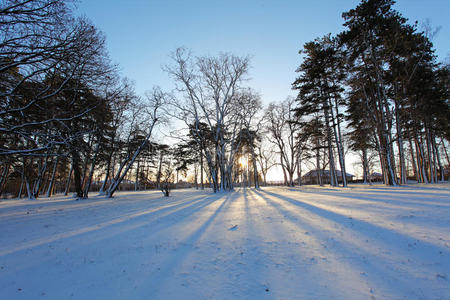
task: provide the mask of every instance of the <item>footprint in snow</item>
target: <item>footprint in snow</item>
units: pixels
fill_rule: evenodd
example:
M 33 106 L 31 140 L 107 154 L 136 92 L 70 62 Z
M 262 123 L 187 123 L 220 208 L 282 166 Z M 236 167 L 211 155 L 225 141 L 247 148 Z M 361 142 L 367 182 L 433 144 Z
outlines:
M 235 225 L 231 227 L 227 230 L 232 231 L 236 231 L 238 226 L 239 225 Z

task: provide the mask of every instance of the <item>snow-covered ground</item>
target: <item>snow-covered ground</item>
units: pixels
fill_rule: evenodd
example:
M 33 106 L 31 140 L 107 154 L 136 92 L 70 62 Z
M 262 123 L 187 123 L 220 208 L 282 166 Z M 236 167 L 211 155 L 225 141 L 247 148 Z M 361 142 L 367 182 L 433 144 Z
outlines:
M 0 299 L 450 299 L 450 184 L 431 185 L 412 185 L 395 188 L 382 186 L 353 186 L 349 188 L 307 187 L 291 189 L 284 188 L 240 189 L 232 193 L 213 194 L 207 191 L 179 190 L 166 199 L 159 191 L 117 194 L 113 200 L 97 196 L 83 202 L 64 197 L 36 200 L 0 200 Z

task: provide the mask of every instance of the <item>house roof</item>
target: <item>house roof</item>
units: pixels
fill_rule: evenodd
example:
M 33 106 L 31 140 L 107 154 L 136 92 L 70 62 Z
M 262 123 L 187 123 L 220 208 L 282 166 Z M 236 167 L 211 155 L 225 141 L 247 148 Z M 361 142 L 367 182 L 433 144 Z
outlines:
M 311 170 L 301 177 L 308 177 L 317 176 L 318 174 L 318 170 Z M 331 175 L 330 174 L 330 170 L 320 170 L 321 174 L 327 176 Z M 341 172 L 340 170 L 336 170 L 337 176 L 339 177 L 341 176 Z M 349 173 L 346 173 L 346 177 L 354 177 L 354 175 Z

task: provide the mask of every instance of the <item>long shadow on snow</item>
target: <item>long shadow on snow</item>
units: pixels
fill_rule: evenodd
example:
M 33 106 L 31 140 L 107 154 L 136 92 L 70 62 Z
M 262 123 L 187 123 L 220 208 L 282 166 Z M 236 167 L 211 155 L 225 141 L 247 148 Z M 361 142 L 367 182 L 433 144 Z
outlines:
M 109 228 L 105 231 L 101 231 L 102 228 L 92 228 L 92 230 L 80 233 L 75 233 L 62 237 L 58 236 L 49 239 L 37 241 L 31 244 L 29 243 L 12 249 L 0 251 L 0 257 L 5 256 L 1 259 L 6 259 L 10 265 L 14 265 L 14 272 L 18 272 L 36 265 L 36 255 L 39 255 L 39 264 L 45 264 L 46 261 L 51 261 L 56 253 L 51 256 L 38 254 L 46 252 L 49 244 L 63 239 L 72 238 L 77 238 L 77 242 L 71 242 L 77 247 L 71 247 L 74 253 L 78 253 L 77 248 L 86 249 L 103 249 L 103 244 L 102 240 L 107 239 L 121 240 L 121 234 L 125 238 L 130 236 L 129 231 L 144 226 L 151 226 L 150 230 L 142 233 L 144 238 L 153 232 L 166 228 L 167 224 L 164 220 L 173 218 L 172 214 L 184 211 L 183 215 L 177 216 L 177 222 L 185 218 L 192 216 L 192 212 L 198 211 L 216 201 L 214 194 L 183 206 L 178 204 L 177 209 L 170 211 L 161 218 L 157 214 L 151 221 L 145 220 L 137 224 L 133 224 L 124 228 L 121 224 L 117 224 L 119 231 L 111 231 Z M 34 249 L 35 254 L 31 256 L 27 254 L 30 249 L 40 246 L 40 250 Z M 25 256 L 21 255 L 6 256 L 10 254 L 23 250 Z M 0 278 L 4 278 L 8 276 L 8 272 L 1 272 Z M 66 254 L 62 249 L 62 255 Z M 213 198 L 212 202 L 210 198 Z M 146 215 L 141 215 L 141 217 Z
M 169 221 L 175 218 L 177 223 L 187 218 L 192 216 L 192 214 L 201 210 L 216 201 L 215 195 L 210 195 L 210 196 L 195 200 L 195 198 L 187 203 L 184 203 L 181 199 L 180 203 L 159 209 L 152 209 L 147 212 L 141 212 L 136 214 L 132 214 L 132 217 L 128 218 L 116 226 L 116 230 L 113 232 L 109 229 L 99 238 L 102 239 L 113 237 L 114 239 L 119 238 L 120 233 L 128 235 L 128 232 L 144 226 L 151 228 L 145 232 L 146 237 L 153 232 L 157 232 L 161 228 L 165 228 L 167 225 L 166 221 Z M 129 221 L 133 221 L 129 224 L 125 223 Z
M 68 214 L 89 209 L 90 216 L 98 211 L 100 215 L 96 219 L 102 218 L 106 221 L 110 221 L 111 217 L 116 218 L 110 214 L 106 215 L 102 212 L 110 212 L 108 208 L 112 207 L 116 211 L 127 211 L 127 215 L 140 215 L 144 211 L 149 211 L 153 208 L 161 209 L 161 202 L 164 198 L 164 204 L 162 208 L 190 202 L 199 198 L 199 194 L 188 197 L 183 196 L 183 199 L 156 197 L 149 198 L 149 196 L 160 195 L 161 191 L 150 193 L 136 193 L 132 199 L 122 199 L 118 198 L 114 199 L 104 198 L 80 200 L 80 201 L 75 200 L 51 203 L 43 206 L 43 203 L 39 204 L 38 210 L 35 211 L 31 210 L 29 214 L 22 211 L 15 212 L 10 214 L 2 214 L 0 208 L 0 216 L 2 217 L 0 223 L 2 226 L 9 225 L 4 223 L 10 222 L 14 223 L 23 221 L 26 222 L 31 220 L 35 221 L 42 220 L 49 221 L 49 217 L 53 219 L 66 216 Z
M 52 214 L 56 211 L 61 211 L 68 212 L 87 209 L 87 208 L 100 209 L 106 209 L 110 206 L 137 204 L 139 205 L 138 209 L 142 208 L 142 201 L 148 201 L 148 204 L 154 204 L 154 202 L 161 199 L 161 191 L 157 190 L 150 190 L 152 191 L 138 192 L 120 192 L 115 196 L 117 197 L 109 198 L 105 195 L 91 195 L 91 198 L 78 200 L 70 196 L 64 196 L 52 198 L 46 198 L 42 197 L 35 200 L 27 200 L 23 199 L 17 200 L 11 200 L 16 203 L 0 202 L 0 215 L 1 219 L 17 217 L 19 218 L 24 216 L 29 217 L 31 216 L 36 217 L 37 212 L 41 216 L 45 216 L 45 214 Z M 196 194 L 178 201 L 188 201 L 194 198 L 198 198 L 198 194 Z M 174 190 L 173 194 L 185 193 L 179 190 Z M 125 199 L 121 199 L 121 196 L 125 196 Z M 27 211 L 31 214 L 26 214 Z M 168 201 L 171 202 L 169 197 Z
M 434 184 L 431 186 L 425 186 L 421 184 L 411 184 L 395 186 L 375 185 L 350 185 L 348 188 L 325 186 L 320 187 L 316 186 L 305 185 L 302 187 L 312 190 L 330 191 L 333 192 L 344 191 L 348 189 L 352 190 L 355 189 L 374 192 L 380 191 L 382 193 L 401 193 L 425 195 L 438 191 L 450 191 L 450 185 L 448 181 L 444 183 Z M 431 192 L 425 192 L 429 190 Z
M 65 213 L 85 210 L 86 209 L 98 209 L 107 210 L 109 206 L 128 205 L 136 203 L 142 203 L 143 200 L 149 200 L 149 203 L 160 198 L 154 195 L 162 193 L 159 191 L 152 191 L 150 192 L 140 193 L 138 192 L 130 195 L 134 198 L 120 199 L 120 197 L 114 198 L 108 198 L 104 195 L 99 195 L 86 199 L 77 200 L 72 197 L 68 196 L 61 199 L 44 198 L 39 198 L 35 200 L 22 200 L 16 205 L 8 205 L 2 206 L 0 203 L 0 216 L 3 220 L 20 221 L 21 218 L 31 218 L 40 219 L 47 218 L 49 215 L 54 216 L 55 213 Z
M 333 248 L 327 248 L 323 249 L 333 255 L 340 253 L 346 253 L 351 255 L 344 257 L 347 259 L 358 258 L 365 264 L 354 264 L 358 261 L 350 262 L 346 262 L 350 268 L 358 266 L 363 269 L 375 270 L 372 274 L 385 274 L 389 269 L 389 276 L 393 279 L 399 280 L 406 287 L 409 285 L 408 278 L 403 276 L 399 277 L 399 274 L 404 274 L 404 272 L 396 269 L 389 262 L 381 263 L 378 255 L 374 253 L 370 253 L 362 249 L 350 240 L 344 240 L 340 241 L 339 236 L 329 236 L 320 228 L 320 224 L 314 224 L 309 222 L 305 222 L 301 217 L 301 213 L 296 213 L 279 203 L 272 200 L 264 194 L 268 194 L 272 198 L 279 199 L 287 202 L 321 217 L 341 224 L 349 230 L 358 231 L 357 224 L 360 228 L 364 226 L 369 232 L 372 229 L 380 230 L 382 237 L 389 235 L 391 240 L 397 239 L 396 235 L 389 231 L 363 221 L 353 219 L 351 221 L 355 223 L 355 227 L 345 226 L 349 220 L 348 218 L 305 203 L 295 203 L 300 201 L 283 196 L 265 191 L 253 191 L 258 195 L 269 205 L 273 207 L 283 216 L 288 216 L 288 221 L 297 228 L 306 229 L 311 232 L 315 231 L 313 236 L 319 241 L 328 242 L 330 237 L 332 238 Z M 384 243 L 383 248 L 393 253 L 396 257 L 404 259 L 413 256 L 413 260 L 415 269 L 411 271 L 406 271 L 414 277 L 418 267 L 424 271 L 424 265 L 431 266 L 434 262 L 423 261 L 431 255 L 417 256 L 414 253 L 393 247 L 395 243 L 391 244 L 385 241 L 381 240 L 377 242 Z M 386 285 L 386 279 L 383 275 L 380 277 L 371 279 L 375 280 L 378 287 Z M 436 253 L 438 247 L 426 243 L 428 247 L 432 248 L 427 250 Z M 375 257 L 375 262 L 372 263 L 368 258 Z M 298 223 L 302 223 L 305 228 L 301 228 Z M 338 252 L 332 252 L 334 247 Z M 427 270 L 432 274 L 434 275 L 433 271 Z M 353 248 L 348 245 L 354 244 Z M 399 268 L 406 268 L 406 266 L 402 266 Z M 390 294 L 396 291 L 389 291 Z M 360 232 L 363 236 L 365 232 Z M 336 256 L 337 260 L 340 257 Z
M 411 206 L 404 209 L 411 209 L 417 207 L 423 207 L 427 208 L 430 207 L 450 207 L 450 203 L 442 199 L 437 198 L 443 202 L 436 202 L 437 195 L 432 193 L 424 193 L 424 195 L 428 196 L 432 202 L 426 202 L 419 199 L 413 199 L 409 200 L 405 199 L 399 199 L 394 196 L 386 197 L 391 199 L 381 199 L 378 197 L 376 197 L 377 191 L 373 190 L 366 194 L 362 193 L 354 194 L 356 193 L 347 193 L 344 191 L 340 192 L 332 191 L 328 192 L 326 191 L 322 191 L 318 189 L 313 191 L 297 189 L 291 189 L 291 191 L 300 192 L 310 194 L 324 195 L 328 196 L 348 198 L 359 200 L 366 200 L 371 201 L 375 203 L 398 204 L 406 204 Z M 413 195 L 417 195 L 417 193 L 409 193 Z M 393 193 L 385 192 L 391 195 Z M 447 195 L 446 198 L 450 199 Z
M 211 196 L 196 200 L 194 196 L 190 201 L 186 202 L 182 200 L 176 202 L 176 204 L 171 204 L 158 208 L 153 207 L 144 211 L 129 213 L 119 217 L 97 223 L 74 230 L 53 235 L 47 238 L 40 237 L 38 240 L 33 241 L 29 241 L 21 245 L 15 246 L 13 248 L 0 250 L 0 256 L 7 255 L 19 251 L 28 249 L 58 241 L 63 239 L 72 238 L 79 236 L 82 244 L 83 242 L 89 243 L 90 239 L 86 237 L 86 234 L 98 232 L 111 226 L 118 226 L 119 231 L 110 232 L 107 231 L 100 234 L 95 240 L 98 240 L 117 235 L 118 232 L 122 233 L 143 226 L 150 225 L 154 222 L 164 223 L 163 220 L 167 218 L 171 218 L 172 214 L 177 213 L 181 214 L 181 212 L 186 210 L 188 211 L 177 220 L 190 216 L 190 212 L 193 212 L 211 203 L 210 198 L 215 196 L 211 195 Z M 142 220 L 139 223 L 131 224 L 123 228 L 123 224 L 132 220 L 135 222 Z M 159 215 L 164 213 L 163 218 L 159 218 Z M 150 216 L 151 220 L 147 220 Z
M 353 218 L 349 219 L 347 216 L 324 209 L 286 196 L 262 190 L 254 192 L 264 198 L 264 194 L 266 194 L 284 201 L 299 207 L 300 208 L 306 210 L 326 219 L 339 223 L 345 226 L 350 222 L 353 226 L 347 226 L 348 230 L 358 231 L 363 234 L 366 232 L 377 232 L 381 238 L 383 236 L 383 242 L 390 246 L 394 245 L 396 243 L 388 244 L 388 241 L 398 241 L 401 237 L 406 243 L 410 243 L 412 244 L 417 241 L 417 237 L 411 236 L 397 231 L 393 231 L 376 225 L 363 220 Z M 426 241 L 420 240 L 420 244 L 428 249 L 431 253 L 448 252 L 450 249 L 435 245 Z M 407 252 L 412 256 L 413 252 Z M 418 258 L 423 259 L 423 256 Z
M 372 264 L 369 262 L 364 262 L 368 265 L 359 265 L 354 262 L 345 261 L 338 255 L 342 253 L 349 254 L 344 259 L 350 259 L 354 257 L 363 257 L 363 254 L 354 252 L 358 248 L 352 249 L 347 243 L 342 242 L 343 247 L 336 241 L 339 237 L 328 235 L 326 231 L 321 230 L 320 226 L 325 227 L 320 223 L 313 223 L 302 218 L 302 212 L 297 211 L 287 208 L 286 204 L 281 204 L 273 200 L 275 197 L 264 195 L 261 191 L 253 190 L 250 194 L 254 200 L 258 200 L 263 202 L 265 206 L 273 211 L 271 216 L 283 218 L 283 222 L 277 222 L 274 224 L 270 224 L 270 227 L 277 226 L 278 238 L 283 237 L 283 233 L 288 227 L 302 233 L 307 232 L 309 241 L 305 242 L 301 241 L 302 246 L 299 246 L 300 242 L 291 239 L 283 241 L 297 254 L 295 255 L 289 254 L 288 257 L 291 262 L 291 266 L 295 272 L 308 273 L 302 281 L 305 288 L 298 288 L 299 298 L 307 298 L 304 293 L 312 290 L 323 289 L 323 286 L 315 278 L 322 278 L 329 275 L 330 268 L 335 265 L 324 265 L 324 263 L 332 263 L 334 259 L 347 270 L 354 269 L 356 274 L 360 274 L 364 267 Z M 331 286 L 326 288 L 332 293 L 336 293 L 333 298 L 349 298 L 349 295 L 338 295 L 343 291 L 348 289 L 341 286 L 336 291 Z M 332 242 L 339 246 L 339 250 L 344 249 L 335 253 L 332 248 L 324 247 L 324 243 L 329 242 L 332 237 Z M 348 280 L 336 280 L 332 274 L 330 279 L 324 279 L 324 281 L 331 280 L 336 284 L 341 281 L 345 284 L 353 284 Z M 316 256 L 325 257 L 325 262 L 318 260 Z M 378 286 L 384 286 L 384 283 L 378 281 Z M 340 270 L 339 265 L 332 270 Z M 326 274 L 321 274 L 326 268 Z M 318 261 L 323 262 L 317 266 Z M 356 270 L 359 266 L 361 269 Z
M 232 261 L 235 267 L 233 274 L 240 274 L 240 276 L 233 281 L 233 288 L 239 287 L 239 293 L 232 298 L 242 298 L 246 299 L 246 295 L 253 295 L 260 299 L 266 299 L 270 298 L 283 299 L 285 295 L 281 292 L 286 290 L 286 285 L 293 285 L 297 286 L 297 292 L 301 291 L 296 282 L 292 282 L 292 280 L 287 278 L 279 285 L 275 285 L 274 282 L 278 282 L 277 278 L 280 276 L 278 266 L 284 264 L 284 261 L 279 261 L 278 242 L 273 240 L 282 236 L 275 234 L 268 237 L 268 231 L 272 230 L 272 224 L 263 227 L 264 220 L 262 217 L 264 214 L 266 199 L 263 199 L 254 193 L 252 188 L 246 188 L 242 190 L 244 206 L 244 223 L 242 227 L 246 230 L 247 234 L 245 238 L 241 240 L 241 245 L 244 255 L 237 253 L 235 258 Z M 262 287 L 273 281 L 270 288 L 270 296 Z M 302 282 L 303 285 L 308 286 L 314 283 L 308 280 L 308 283 Z M 291 267 L 294 269 L 299 265 L 295 262 Z M 247 271 L 248 266 L 252 266 L 250 272 Z M 259 204 L 256 202 L 262 200 Z M 299 293 L 298 297 L 302 298 Z M 259 291 L 257 295 L 255 291 Z M 304 272 L 304 270 L 299 271 Z
M 392 191 L 393 189 L 408 190 L 408 189 L 415 190 L 425 190 L 436 191 L 436 186 L 437 186 L 442 190 L 450 190 L 450 187 L 449 182 L 444 182 L 442 183 L 436 183 L 431 185 L 431 186 L 427 184 L 418 184 L 420 183 L 402 185 L 394 187 L 392 186 L 387 186 L 383 185 L 381 186 L 373 185 L 374 189 L 377 190 L 382 190 L 388 192 Z
M 143 291 L 145 294 L 145 296 L 150 298 L 158 296 L 164 298 L 163 291 L 160 290 L 168 287 L 163 287 L 163 282 L 169 279 L 174 275 L 176 269 L 181 265 L 183 261 L 193 250 L 195 242 L 197 242 L 211 225 L 216 218 L 223 209 L 231 204 L 231 197 L 235 196 L 236 192 L 232 192 L 225 195 L 224 194 L 225 198 L 215 211 L 199 226 L 197 230 L 193 232 L 182 241 L 180 241 L 181 248 L 179 253 L 177 250 L 173 255 L 171 255 L 165 260 L 161 262 L 161 271 L 157 275 L 157 286 L 150 289 L 154 292 L 156 289 L 156 295 L 150 291 L 150 294 L 146 293 L 148 291 Z M 214 201 L 218 201 L 218 199 Z

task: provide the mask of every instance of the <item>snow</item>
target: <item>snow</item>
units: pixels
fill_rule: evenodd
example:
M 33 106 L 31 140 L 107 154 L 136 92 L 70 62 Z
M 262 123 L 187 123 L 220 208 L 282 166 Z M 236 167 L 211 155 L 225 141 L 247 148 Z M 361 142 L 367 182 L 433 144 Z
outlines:
M 208 191 L 176 190 L 171 197 L 165 199 L 159 191 L 118 193 L 113 200 L 100 196 L 78 201 L 68 197 L 43 198 L 36 200 L 0 200 L 0 299 L 450 299 L 450 183 L 434 185 L 412 185 L 396 187 L 353 185 L 348 188 L 322 187 L 239 189 L 234 192 L 214 194 Z

